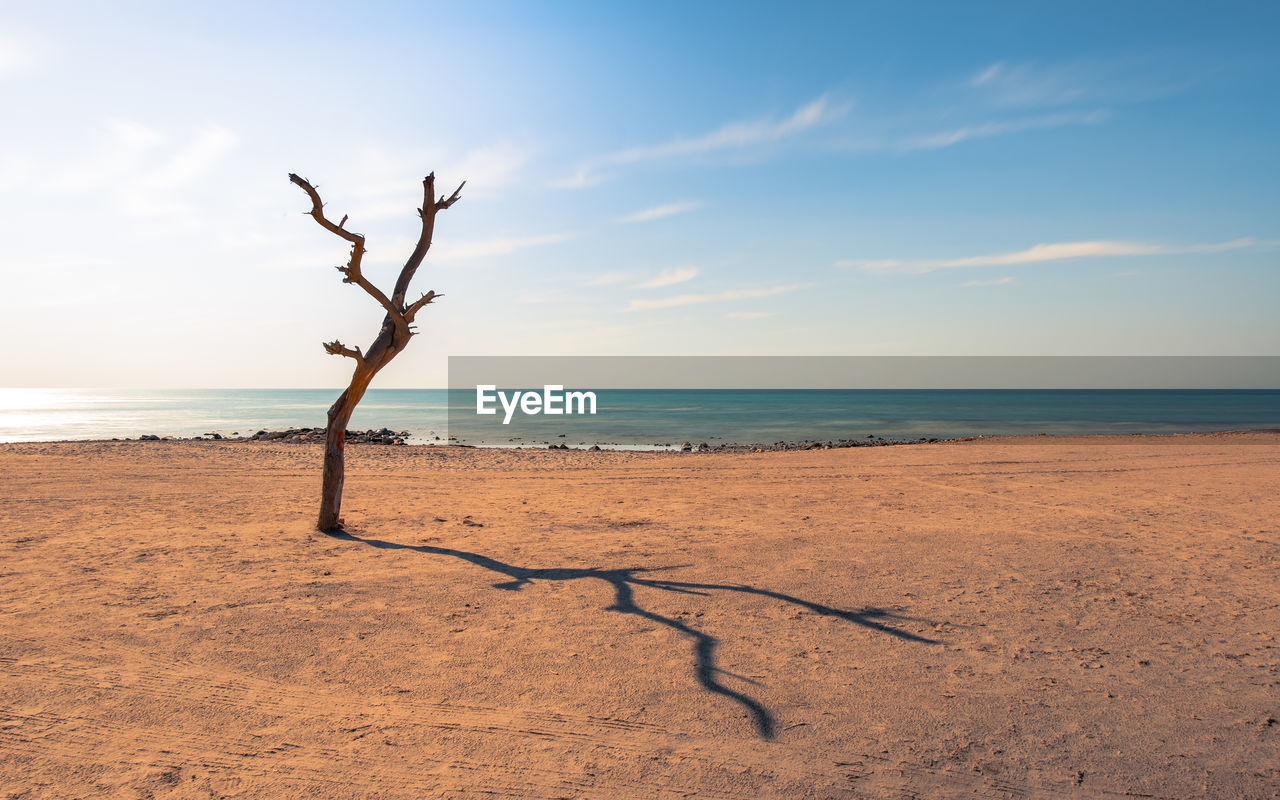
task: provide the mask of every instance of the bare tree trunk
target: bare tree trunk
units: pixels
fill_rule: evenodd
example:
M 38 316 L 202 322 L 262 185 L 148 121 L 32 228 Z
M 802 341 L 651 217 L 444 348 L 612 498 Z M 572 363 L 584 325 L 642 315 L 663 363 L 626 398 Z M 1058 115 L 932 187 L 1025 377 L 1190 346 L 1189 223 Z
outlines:
M 323 531 L 333 531 L 343 529 L 340 514 L 345 472 L 345 435 L 351 416 L 376 372 L 363 369 L 368 364 L 357 362 L 357 367 L 350 386 L 342 393 L 328 411 L 323 464 L 321 500 L 317 529 Z
M 328 353 L 346 356 L 355 360 L 355 366 L 349 386 L 329 409 L 323 467 L 320 513 L 317 522 L 317 529 L 327 532 L 341 530 L 343 525 L 340 515 L 345 469 L 345 431 L 353 412 L 375 375 L 401 351 L 416 332 L 411 326 L 418 312 L 440 295 L 431 290 L 412 303 L 406 303 L 405 298 L 410 283 L 431 245 L 436 213 L 453 205 L 459 198 L 465 181 L 447 198 L 435 199 L 433 174 L 424 179 L 424 205 L 419 211 L 422 222 L 422 230 L 417 244 L 400 273 L 390 298 L 363 277 L 360 264 L 364 253 L 364 236 L 345 230 L 346 216 L 336 224 L 325 217 L 322 202 L 317 190 L 305 179 L 291 173 L 290 180 L 304 190 L 312 201 L 311 215 L 319 224 L 352 244 L 350 259 L 346 265 L 336 268 L 345 275 L 344 282 L 359 285 L 385 309 L 386 315 L 378 335 L 366 353 L 336 341 L 323 344 Z
M 349 393 L 345 390 L 329 410 L 324 453 L 321 504 L 317 525 L 318 530 L 327 531 L 340 529 L 342 524 L 340 514 L 345 468 L 345 431 L 355 404 L 349 402 Z

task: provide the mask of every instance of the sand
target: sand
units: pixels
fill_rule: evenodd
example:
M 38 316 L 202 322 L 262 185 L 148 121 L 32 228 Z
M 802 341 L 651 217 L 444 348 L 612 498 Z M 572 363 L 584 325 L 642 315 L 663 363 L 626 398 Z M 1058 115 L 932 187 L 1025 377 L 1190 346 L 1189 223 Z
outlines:
M 737 455 L 518 451 L 366 446 L 350 448 L 344 515 L 353 536 L 333 539 L 311 531 L 318 490 L 317 446 L 199 442 L 17 444 L 0 446 L 0 797 L 598 798 L 1280 797 L 1280 435 L 993 440 L 913 446 Z

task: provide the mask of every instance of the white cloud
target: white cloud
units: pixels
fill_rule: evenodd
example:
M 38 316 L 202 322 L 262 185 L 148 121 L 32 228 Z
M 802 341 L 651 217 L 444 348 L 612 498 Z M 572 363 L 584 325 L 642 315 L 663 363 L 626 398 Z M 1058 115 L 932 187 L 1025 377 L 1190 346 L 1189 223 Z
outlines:
M 465 179 L 464 199 L 495 196 L 505 187 L 518 180 L 532 156 L 533 150 L 505 142 L 498 142 L 463 151 L 438 148 L 395 151 L 379 146 L 367 145 L 359 148 L 340 173 L 327 176 L 327 180 L 347 186 L 343 194 L 352 200 L 348 207 L 352 220 L 362 223 L 380 219 L 413 218 L 422 201 L 422 178 L 429 172 L 436 172 L 435 188 L 438 196 L 450 193 Z
M 638 211 L 620 218 L 616 221 L 623 223 L 635 223 L 651 221 L 701 208 L 702 203 L 693 201 L 681 201 L 656 206 Z
M 192 140 L 170 153 L 162 163 L 153 168 L 143 168 L 117 182 L 119 207 L 124 213 L 135 216 L 180 216 L 188 213 L 185 200 L 175 197 L 174 191 L 187 187 L 206 176 L 237 143 L 236 135 L 224 127 L 218 126 L 199 131 Z M 163 139 L 139 126 L 124 133 L 131 145 L 143 147 L 149 151 Z
M 544 246 L 564 242 L 572 239 L 577 235 L 573 233 L 556 233 L 552 234 L 518 237 L 497 237 L 485 240 L 437 245 L 432 253 L 439 259 L 460 260 L 507 255 L 527 248 Z
M 347 255 L 341 248 L 311 246 L 292 249 L 276 248 L 278 252 L 274 257 L 265 258 L 259 254 L 254 259 L 258 269 L 284 271 L 309 270 L 318 275 L 332 276 L 337 274 L 333 269 Z
M 592 172 L 591 167 L 583 166 L 577 169 L 570 175 L 550 182 L 550 187 L 564 189 L 580 189 L 593 187 L 601 183 L 605 180 L 604 176 Z
M 741 320 L 752 320 L 766 318 L 775 316 L 777 312 L 769 311 L 739 311 L 735 312 L 728 312 L 723 315 L 724 319 Z
M 975 287 L 988 286 L 1005 285 L 1011 283 L 1015 280 L 1013 276 L 1007 276 L 1002 278 L 987 280 L 972 280 L 964 282 L 961 286 L 968 287 Z
M 963 79 L 963 89 L 970 99 L 989 106 L 1015 108 L 1066 106 L 1086 102 L 1092 105 L 1128 105 L 1168 97 L 1203 83 L 1203 73 L 1195 68 L 1193 60 L 1178 64 L 1156 62 L 1145 56 L 1130 54 L 1109 56 L 1092 55 L 1054 64 L 995 62 L 980 68 Z
M 1089 69 L 1083 64 L 1067 65 L 1049 68 L 1045 68 L 1032 64 L 1011 64 L 1001 61 L 986 66 L 970 77 L 967 82 L 968 86 L 984 95 L 997 105 L 1012 106 L 1038 106 L 1061 105 L 1080 100 L 1086 93 L 1083 85 L 1094 82 L 1087 80 Z
M 606 286 L 615 285 L 629 281 L 632 277 L 629 273 L 621 272 L 611 272 L 593 276 L 585 282 L 589 286 Z
M 565 305 L 572 302 L 578 302 L 578 300 L 567 295 L 562 290 L 551 290 L 518 295 L 512 302 L 518 305 L 535 305 L 555 303 L 559 305 Z
M 971 78 L 969 82 L 971 86 L 981 86 L 989 83 L 996 78 L 1005 67 L 1004 62 L 995 62 L 978 72 Z
M 1069 125 L 1083 125 L 1100 123 L 1109 115 L 1104 109 L 1047 115 L 1021 119 L 982 123 L 931 134 L 907 137 L 897 145 L 902 150 L 940 149 L 971 139 L 986 138 L 1025 131 L 1054 128 Z
M 212 126 L 184 136 L 169 135 L 133 120 L 113 119 L 83 130 L 85 141 L 76 149 L 85 155 L 75 158 L 49 156 L 40 160 L 30 156 L 5 159 L 0 172 L 0 187 L 20 188 L 27 193 L 56 196 L 94 194 L 96 203 L 127 216 L 179 216 L 189 213 L 189 198 L 180 192 L 211 173 L 235 146 L 238 137 L 226 127 Z
M 689 281 L 699 274 L 698 268 L 693 266 L 682 266 L 663 270 L 655 277 L 638 284 L 633 288 L 660 288 Z
M 165 142 L 165 138 L 162 134 L 134 120 L 116 118 L 108 121 L 107 128 L 111 133 L 123 146 L 140 149 L 145 149 L 161 145 Z
M 762 298 L 809 288 L 815 284 L 806 283 L 751 289 L 726 290 L 718 293 L 700 294 L 687 294 L 658 299 L 632 299 L 625 311 L 655 310 L 690 305 Z
M 804 105 L 784 119 L 771 118 L 730 123 L 703 135 L 690 138 L 677 138 L 655 145 L 633 147 L 610 154 L 582 165 L 569 176 L 552 182 L 552 186 L 559 188 L 583 188 L 596 185 L 606 179 L 598 171 L 603 167 L 628 165 L 640 162 L 706 154 L 718 151 L 736 149 L 782 140 L 833 120 L 847 112 L 847 105 L 835 105 L 824 95 Z
M 448 165 L 447 173 L 467 182 L 467 190 L 484 192 L 513 183 L 521 174 L 532 156 L 532 150 L 505 142 L 470 150 Z M 457 184 L 451 184 L 447 191 L 452 191 L 452 186 Z
M 627 164 L 642 161 L 708 153 L 719 150 L 737 148 L 784 139 L 836 118 L 845 112 L 845 108 L 832 106 L 827 97 L 823 96 L 801 107 L 788 117 L 782 120 L 770 119 L 730 123 L 714 131 L 695 138 L 680 138 L 656 145 L 631 148 L 608 156 L 605 162 L 613 164 Z
M 32 70 L 43 60 L 43 48 L 34 44 L 29 40 L 20 42 L 9 36 L 0 39 L 0 80 L 10 78 Z
M 165 164 L 144 177 L 144 183 L 153 188 L 173 188 L 183 186 L 207 174 L 221 157 L 233 148 L 238 138 L 229 130 L 220 126 L 200 131 L 194 140 L 170 156 Z
M 883 259 L 877 260 L 855 259 L 838 261 L 837 266 L 859 268 L 874 272 L 889 273 L 923 273 L 945 268 L 1019 265 L 1082 258 L 1211 253 L 1254 247 L 1264 243 L 1250 237 L 1225 242 L 1177 246 L 1150 243 L 1110 240 L 1067 242 L 1039 244 L 1021 251 L 950 259 Z

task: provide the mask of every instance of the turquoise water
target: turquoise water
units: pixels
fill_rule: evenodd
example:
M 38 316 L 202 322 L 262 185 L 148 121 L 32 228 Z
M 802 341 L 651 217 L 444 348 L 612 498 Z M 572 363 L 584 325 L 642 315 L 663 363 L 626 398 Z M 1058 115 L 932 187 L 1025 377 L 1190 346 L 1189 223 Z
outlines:
M 860 439 L 868 435 L 897 438 L 1049 433 L 1112 434 L 1199 432 L 1280 427 L 1280 390 L 599 390 L 596 416 L 517 416 L 510 425 L 501 425 L 502 416 L 476 417 L 473 392 L 458 392 L 451 420 L 448 390 L 370 390 L 352 418 L 351 428 L 387 428 L 410 431 L 414 442 L 429 442 L 452 434 L 469 444 L 507 446 L 561 443 L 633 447 L 707 443 L 770 443 L 781 441 Z M 213 390 L 113 391 L 83 389 L 0 389 L 0 441 L 134 438 L 143 434 L 184 437 L 212 432 L 247 435 L 261 429 L 324 426 L 326 411 L 339 390 Z
M 690 443 L 760 443 L 862 439 L 869 435 L 898 439 L 1013 434 L 1115 434 L 1199 432 L 1280 427 L 1280 391 L 1182 390 L 599 390 L 596 416 L 513 416 L 510 424 L 502 424 L 502 414 L 482 417 L 475 415 L 475 392 L 456 392 L 450 418 L 450 434 L 465 442 L 508 445 L 555 442 L 628 446 Z
M 327 409 L 341 392 L 336 389 L 278 390 L 167 390 L 125 391 L 85 389 L 0 389 L 0 442 L 84 439 L 134 438 L 144 434 L 184 437 L 210 433 L 250 435 L 260 429 L 277 430 L 295 427 L 324 427 Z M 447 423 L 446 390 L 369 390 L 350 422 L 353 429 L 383 428 L 412 431 L 419 442 L 432 440 L 436 434 L 443 438 Z

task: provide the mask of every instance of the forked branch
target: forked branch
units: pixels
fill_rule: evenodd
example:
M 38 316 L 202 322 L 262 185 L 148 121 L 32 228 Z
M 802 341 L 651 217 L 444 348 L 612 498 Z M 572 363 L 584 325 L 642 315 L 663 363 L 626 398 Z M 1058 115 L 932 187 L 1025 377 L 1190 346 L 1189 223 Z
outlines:
M 426 294 L 422 295 L 419 299 L 407 307 L 405 313 L 405 318 L 407 322 L 413 322 L 416 315 L 421 309 L 443 295 L 435 293 L 434 290 L 429 290 Z
M 352 243 L 351 254 L 347 265 L 336 268 L 345 275 L 343 280 L 347 283 L 353 283 L 361 287 L 383 307 L 397 327 L 407 327 L 402 308 L 390 300 L 386 295 L 363 276 L 361 269 L 361 263 L 365 248 L 365 241 L 363 235 L 346 230 L 344 226 L 348 218 L 345 214 L 341 221 L 335 224 L 324 215 L 323 203 L 317 190 L 310 182 L 294 173 L 289 173 L 290 180 L 304 190 L 312 201 L 312 208 L 309 214 L 325 229 Z
M 411 282 L 416 271 L 422 262 L 431 246 L 436 212 L 450 207 L 460 199 L 460 192 L 465 185 L 465 181 L 448 197 L 437 201 L 434 188 L 435 176 L 433 172 L 423 180 L 424 198 L 422 207 L 418 210 L 422 221 L 422 227 L 419 239 L 403 267 L 394 287 L 392 298 L 393 302 L 403 305 Z
M 448 209 L 450 207 L 460 199 L 460 192 L 465 187 L 466 181 L 464 180 L 447 199 L 443 199 L 437 202 L 436 206 L 438 210 Z

